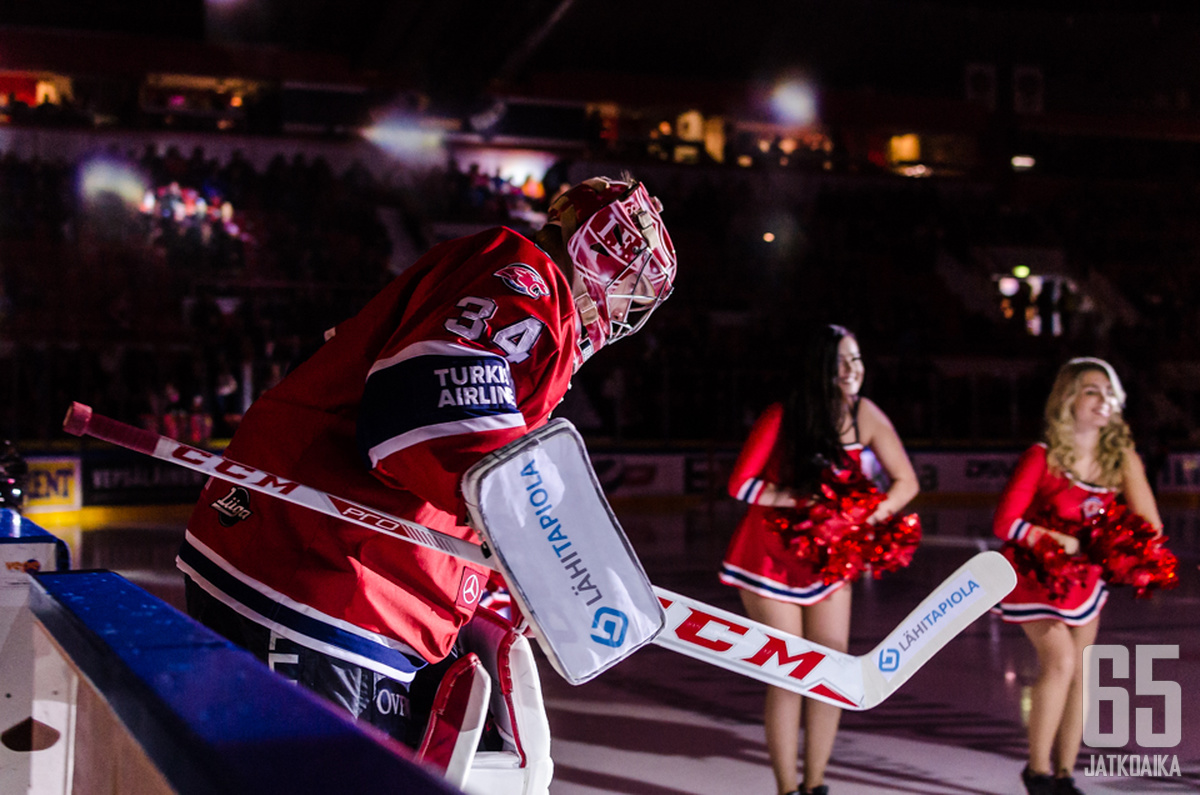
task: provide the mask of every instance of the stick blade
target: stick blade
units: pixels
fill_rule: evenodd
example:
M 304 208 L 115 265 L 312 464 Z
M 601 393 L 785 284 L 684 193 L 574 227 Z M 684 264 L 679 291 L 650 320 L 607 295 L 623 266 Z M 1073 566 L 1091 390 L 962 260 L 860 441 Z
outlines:
M 988 611 L 1013 589 L 1016 583 L 1016 574 L 1007 560 L 999 552 L 987 551 L 976 555 L 961 566 L 916 607 L 871 653 L 862 658 L 863 675 L 866 691 L 865 710 L 873 707 L 891 695 L 948 643 L 968 626 Z

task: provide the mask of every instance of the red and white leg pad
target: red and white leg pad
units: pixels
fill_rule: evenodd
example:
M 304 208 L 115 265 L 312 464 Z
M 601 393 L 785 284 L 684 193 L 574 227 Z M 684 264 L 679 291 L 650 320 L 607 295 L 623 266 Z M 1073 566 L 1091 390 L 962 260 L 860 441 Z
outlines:
M 468 795 L 547 795 L 553 771 L 553 763 L 550 756 L 550 734 L 537 667 L 530 641 L 501 616 L 485 609 L 478 609 L 473 620 L 460 631 L 459 639 L 463 649 L 477 655 L 491 676 L 490 713 L 503 742 L 502 750 L 476 752 L 463 788 Z
M 473 761 L 485 724 L 491 688 L 491 681 L 479 658 L 473 654 L 465 654 L 450 666 L 439 685 L 418 756 L 425 763 L 439 771 L 449 781 L 459 788 L 463 785 Z

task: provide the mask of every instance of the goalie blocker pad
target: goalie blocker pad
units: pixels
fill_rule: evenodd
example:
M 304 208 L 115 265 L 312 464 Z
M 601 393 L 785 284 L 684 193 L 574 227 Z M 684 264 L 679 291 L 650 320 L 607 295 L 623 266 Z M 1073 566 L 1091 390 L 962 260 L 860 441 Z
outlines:
M 482 459 L 464 475 L 463 491 L 471 522 L 491 549 L 513 595 L 553 668 L 572 685 L 586 682 L 653 640 L 665 625 L 665 615 L 639 561 L 611 509 L 591 465 L 582 437 L 570 422 L 560 417 Z

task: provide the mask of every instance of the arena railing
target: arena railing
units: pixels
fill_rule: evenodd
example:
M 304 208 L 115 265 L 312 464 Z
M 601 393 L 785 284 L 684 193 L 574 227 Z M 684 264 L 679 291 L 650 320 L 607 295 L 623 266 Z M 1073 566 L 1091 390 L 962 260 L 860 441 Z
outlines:
M 0 511 L 0 530 L 8 528 L 0 554 L 6 556 L 0 648 L 8 702 L 0 732 L 0 778 L 5 791 L 26 792 L 21 778 L 28 777 L 28 791 L 40 795 L 76 793 L 184 793 L 188 795 L 374 793 L 385 791 L 419 795 L 450 795 L 462 792 L 413 760 L 411 752 L 385 736 L 358 725 L 315 696 L 276 675 L 254 657 L 111 571 L 55 571 L 58 548 L 51 536 L 8 509 Z M 48 543 L 44 562 L 25 565 L 30 543 Z

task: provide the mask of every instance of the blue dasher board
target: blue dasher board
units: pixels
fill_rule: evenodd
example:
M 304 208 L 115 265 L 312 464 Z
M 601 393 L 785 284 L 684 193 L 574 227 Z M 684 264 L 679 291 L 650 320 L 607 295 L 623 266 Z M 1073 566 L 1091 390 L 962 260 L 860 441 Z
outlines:
M 461 795 L 461 791 L 410 759 L 408 752 L 379 735 L 367 731 L 315 695 L 278 676 L 258 659 L 111 571 L 72 571 L 40 574 L 33 578 L 30 603 L 36 620 L 105 703 L 176 794 L 189 795 L 306 795 L 403 793 L 407 795 Z M 103 743 L 102 737 L 75 737 L 76 742 Z M 50 727 L 65 733 L 72 729 L 66 724 Z

